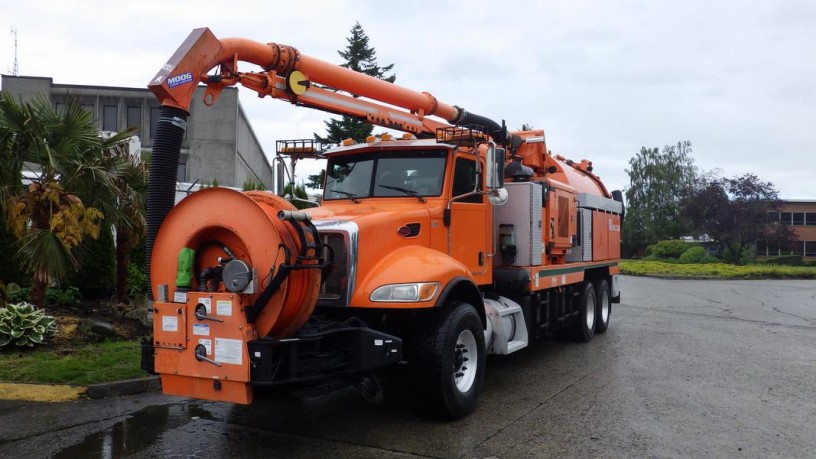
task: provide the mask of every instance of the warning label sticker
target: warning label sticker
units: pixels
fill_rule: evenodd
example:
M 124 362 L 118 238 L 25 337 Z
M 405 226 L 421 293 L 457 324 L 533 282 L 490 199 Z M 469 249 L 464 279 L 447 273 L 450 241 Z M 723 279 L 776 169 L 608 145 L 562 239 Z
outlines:
M 171 332 L 178 332 L 178 318 L 175 316 L 162 316 L 162 331 Z
M 200 324 L 196 323 L 198 324 L 193 324 L 193 335 L 205 336 L 209 336 L 210 332 L 210 325 L 206 324 Z
M 216 308 L 216 314 L 224 316 L 232 316 L 232 302 L 228 300 L 218 300 Z
M 214 360 L 220 363 L 224 363 L 238 365 L 242 365 L 243 348 L 243 344 L 242 340 L 237 339 L 215 338 L 215 343 Z

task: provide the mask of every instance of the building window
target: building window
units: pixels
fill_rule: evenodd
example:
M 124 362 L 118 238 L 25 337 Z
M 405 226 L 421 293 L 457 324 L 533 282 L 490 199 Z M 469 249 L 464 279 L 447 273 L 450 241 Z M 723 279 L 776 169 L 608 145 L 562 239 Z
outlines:
M 158 121 L 161 113 L 160 107 L 150 107 L 150 132 L 149 134 L 150 138 L 155 138 Z
M 796 213 L 792 213 L 792 222 L 793 226 L 804 226 L 805 224 L 805 214 L 801 212 L 794 212 Z
M 142 120 L 141 117 L 141 107 L 135 106 L 127 106 L 127 128 L 135 128 L 134 134 L 141 137 Z
M 767 256 L 768 254 L 768 244 L 766 240 L 759 240 L 758 242 L 757 240 L 757 245 L 756 252 L 757 256 Z M 580 234 L 580 230 L 579 233 L 577 234 Z M 579 221 L 580 223 L 580 218 Z
M 806 213 L 806 220 L 805 225 L 808 226 L 816 226 L 816 213 Z
M 816 241 L 806 241 L 804 242 L 805 246 L 805 254 L 803 254 L 807 257 L 816 257 Z
M 114 105 L 104 105 L 103 108 L 103 131 L 118 131 L 118 107 Z
M 94 121 L 96 121 L 97 120 L 95 110 L 95 108 L 93 104 L 81 104 L 81 109 L 87 112 Z
M 780 221 L 782 225 L 791 225 L 792 219 L 792 213 L 790 212 L 784 212 L 780 213 Z
M 803 241 L 795 241 L 791 246 L 791 254 L 794 255 L 804 255 L 804 245 L 805 245 Z
M 180 161 L 178 165 L 177 174 L 177 181 L 180 182 L 186 182 L 186 173 L 187 175 L 186 166 L 186 162 L 182 162 Z

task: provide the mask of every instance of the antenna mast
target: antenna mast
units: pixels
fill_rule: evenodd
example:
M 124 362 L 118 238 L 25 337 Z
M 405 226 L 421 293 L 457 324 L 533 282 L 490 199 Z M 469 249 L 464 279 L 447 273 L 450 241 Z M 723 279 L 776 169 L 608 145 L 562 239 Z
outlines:
M 17 48 L 17 30 L 15 27 L 11 27 L 11 33 L 14 37 L 14 58 L 12 74 L 14 77 L 18 76 L 18 71 Z

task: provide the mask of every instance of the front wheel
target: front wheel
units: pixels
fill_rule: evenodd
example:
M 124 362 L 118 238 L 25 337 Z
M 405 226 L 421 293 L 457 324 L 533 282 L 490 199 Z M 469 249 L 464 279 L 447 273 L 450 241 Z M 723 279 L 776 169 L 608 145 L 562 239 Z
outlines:
M 427 407 L 436 414 L 455 419 L 463 417 L 474 410 L 483 384 L 485 361 L 485 345 L 483 327 L 478 314 L 472 305 L 458 302 L 451 305 L 448 311 L 437 320 L 430 322 L 417 338 L 417 350 L 414 354 L 411 364 L 415 378 L 416 388 Z

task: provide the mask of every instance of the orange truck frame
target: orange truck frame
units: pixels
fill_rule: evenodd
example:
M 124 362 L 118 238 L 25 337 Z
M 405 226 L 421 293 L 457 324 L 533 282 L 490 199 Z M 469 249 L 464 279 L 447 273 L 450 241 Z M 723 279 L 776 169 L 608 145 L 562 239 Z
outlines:
M 153 312 L 154 334 L 143 354 L 143 367 L 161 375 L 164 393 L 198 398 L 248 404 L 257 385 L 318 391 L 357 383 L 366 398 L 381 398 L 380 370 L 391 367 L 410 379 L 410 390 L 424 406 L 443 416 L 458 418 L 473 411 L 483 384 L 486 354 L 510 354 L 526 347 L 530 341 L 566 331 L 585 343 L 609 327 L 611 304 L 620 300 L 618 287 L 620 232 L 623 209 L 620 192 L 609 193 L 586 160 L 574 162 L 548 152 L 542 130 L 511 132 L 495 121 L 442 102 L 427 92 L 418 92 L 303 55 L 290 46 L 239 39 L 218 39 L 206 28 L 194 30 L 148 86 L 163 104 L 154 143 L 148 198 L 148 302 Z M 280 153 L 312 154 L 328 160 L 322 206 L 300 211 L 276 194 L 213 188 L 197 192 L 174 206 L 175 173 L 191 100 L 198 84 L 206 84 L 204 103 L 211 106 L 225 86 L 240 84 L 266 96 L 315 109 L 350 116 L 405 133 L 399 140 L 385 133 L 362 144 L 348 143 L 323 153 L 309 141 L 281 142 Z M 258 65 L 260 71 L 239 72 L 239 61 Z

